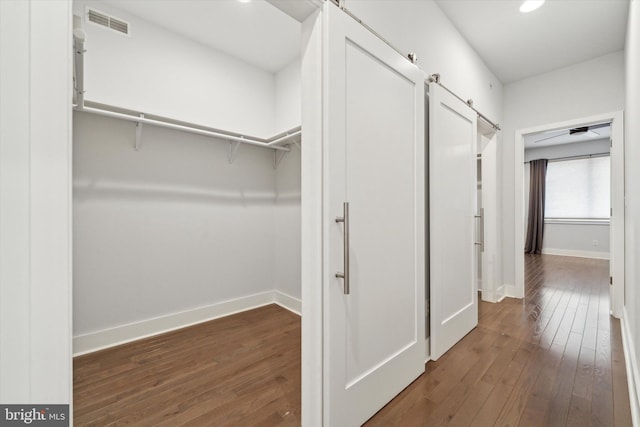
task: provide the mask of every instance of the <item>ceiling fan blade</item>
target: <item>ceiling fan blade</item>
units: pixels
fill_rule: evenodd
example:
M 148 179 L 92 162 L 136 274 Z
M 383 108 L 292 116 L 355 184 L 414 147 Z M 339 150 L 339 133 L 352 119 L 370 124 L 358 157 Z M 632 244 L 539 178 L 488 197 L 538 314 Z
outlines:
M 563 136 L 565 136 L 565 134 L 557 134 L 559 135 L 555 135 L 538 140 L 534 141 L 534 144 L 537 143 L 549 140 L 555 138 Z

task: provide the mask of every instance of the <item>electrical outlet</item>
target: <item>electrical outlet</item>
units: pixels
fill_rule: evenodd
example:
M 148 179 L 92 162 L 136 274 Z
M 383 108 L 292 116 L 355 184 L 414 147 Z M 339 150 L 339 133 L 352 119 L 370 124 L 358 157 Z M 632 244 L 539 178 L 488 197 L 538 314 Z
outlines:
M 594 246 L 598 246 L 599 242 L 599 241 L 594 239 L 592 242 L 593 247 Z

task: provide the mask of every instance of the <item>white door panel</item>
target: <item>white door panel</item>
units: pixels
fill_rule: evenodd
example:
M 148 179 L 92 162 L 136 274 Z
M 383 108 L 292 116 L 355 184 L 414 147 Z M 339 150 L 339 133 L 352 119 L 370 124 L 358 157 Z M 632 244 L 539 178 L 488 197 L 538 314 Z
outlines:
M 436 84 L 431 84 L 430 89 L 430 136 L 429 141 L 430 157 L 430 247 L 431 261 L 430 265 L 431 313 L 431 357 L 434 361 L 476 326 L 478 305 L 475 246 L 476 222 L 476 176 L 477 119 L 476 114 L 462 102 Z
M 413 312 L 407 312 L 404 308 L 412 306 L 415 293 L 413 288 L 391 285 L 396 282 L 414 283 L 415 260 L 412 256 L 394 257 L 389 252 L 396 251 L 410 255 L 414 250 L 414 222 L 397 221 L 395 206 L 399 206 L 413 216 L 415 211 L 414 165 L 412 160 L 415 149 L 412 143 L 394 144 L 394 141 L 413 141 L 414 126 L 414 84 L 353 44 L 347 43 L 347 97 L 346 132 L 347 136 L 346 197 L 351 207 L 351 272 L 352 286 L 347 308 L 349 319 L 347 333 L 347 381 L 352 381 L 387 360 L 393 355 L 415 341 L 416 329 Z M 376 292 L 370 292 L 370 286 L 377 283 L 390 286 L 379 286 Z M 406 164 L 402 169 L 389 165 L 391 161 Z M 391 322 L 382 312 L 397 313 Z M 382 335 L 389 337 L 383 342 L 377 338 Z M 374 91 L 369 85 L 374 82 L 378 83 Z M 393 160 L 388 156 L 393 150 Z M 393 122 L 387 122 L 393 116 Z
M 327 253 L 325 316 L 325 426 L 353 426 L 362 424 L 424 371 L 424 82 L 424 75 L 420 70 L 329 2 L 325 6 L 328 20 L 328 45 L 327 53 L 325 146 L 328 154 L 325 169 L 328 213 L 326 219 Z M 344 294 L 344 280 L 335 276 L 337 272 L 344 272 L 344 249 L 345 223 L 335 223 L 335 218 L 343 216 L 343 202 L 349 202 L 349 264 L 350 294 Z

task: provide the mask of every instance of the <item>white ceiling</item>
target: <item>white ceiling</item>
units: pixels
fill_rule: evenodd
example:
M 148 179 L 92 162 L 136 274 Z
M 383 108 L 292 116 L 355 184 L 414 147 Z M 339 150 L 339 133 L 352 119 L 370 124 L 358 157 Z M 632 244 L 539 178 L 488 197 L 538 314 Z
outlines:
M 591 129 L 585 134 L 578 134 L 570 135 L 569 129 L 556 130 L 541 132 L 533 134 L 525 135 L 524 140 L 525 149 L 532 148 L 538 148 L 566 144 L 599 140 L 610 138 L 611 132 L 610 124 L 609 126 Z
M 196 41 L 228 54 L 267 71 L 274 72 L 278 71 L 298 57 L 300 52 L 301 24 L 280 10 L 263 0 L 254 0 L 249 3 L 241 3 L 234 0 L 106 0 L 106 3 Z
M 436 0 L 438 5 L 501 81 L 507 83 L 574 64 L 623 49 L 626 29 L 629 0 L 547 0 L 541 8 L 529 13 L 519 13 L 520 0 Z

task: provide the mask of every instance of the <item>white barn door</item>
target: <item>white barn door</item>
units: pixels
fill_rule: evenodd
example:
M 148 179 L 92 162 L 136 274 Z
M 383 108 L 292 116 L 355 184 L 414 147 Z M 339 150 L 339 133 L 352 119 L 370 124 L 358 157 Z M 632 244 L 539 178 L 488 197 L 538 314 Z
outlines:
M 477 207 L 476 196 L 477 174 L 477 116 L 467 105 L 436 84 L 430 84 L 429 126 L 430 245 L 431 334 L 431 359 L 436 360 L 477 325 L 478 317 L 476 242 Z
M 424 208 L 424 73 L 331 3 L 325 2 L 325 65 L 324 154 L 325 199 L 324 342 L 324 426 L 358 426 L 367 420 L 424 371 L 424 286 L 425 215 Z

